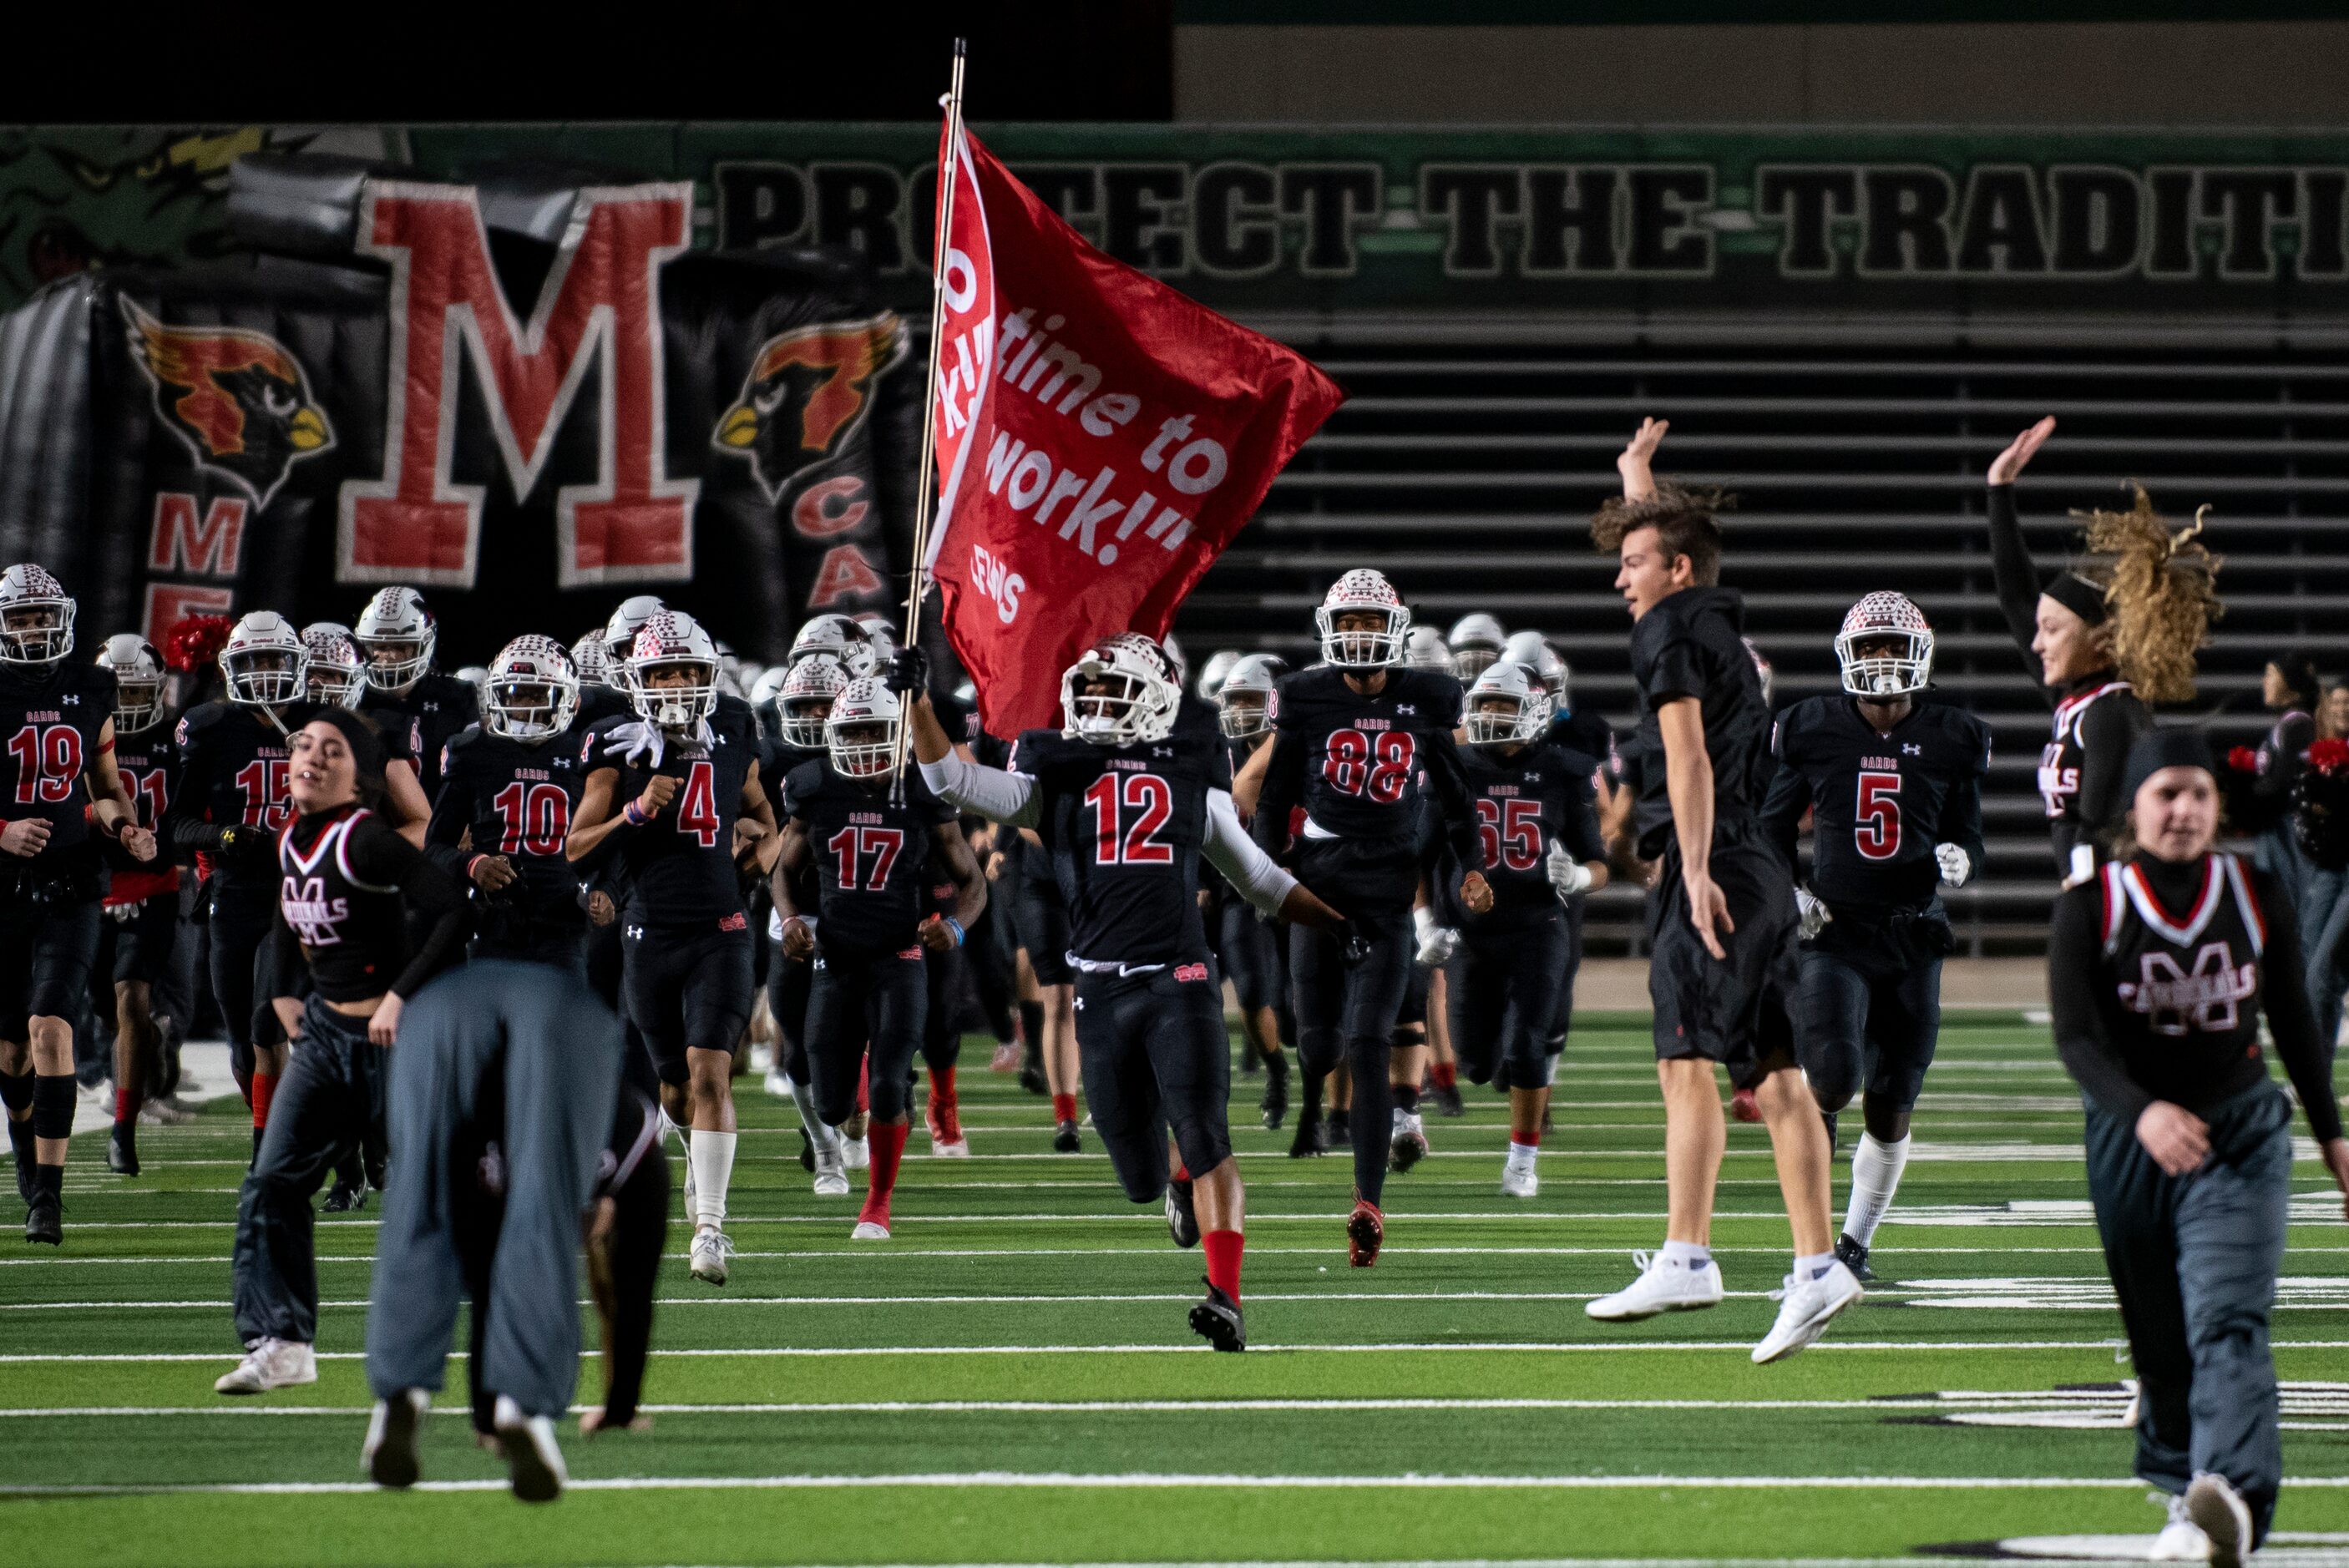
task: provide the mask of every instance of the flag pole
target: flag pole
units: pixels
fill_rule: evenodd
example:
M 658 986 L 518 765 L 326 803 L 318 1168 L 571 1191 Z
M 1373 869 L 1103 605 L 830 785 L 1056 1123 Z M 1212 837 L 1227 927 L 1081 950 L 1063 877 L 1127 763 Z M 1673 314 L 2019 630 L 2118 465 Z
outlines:
M 933 296 L 916 497 L 916 510 L 912 544 L 912 567 L 905 616 L 904 647 L 917 647 L 920 609 L 927 586 L 928 538 L 936 508 L 935 443 L 944 311 L 946 259 L 951 231 L 962 129 L 962 99 L 968 41 L 958 36 L 954 41 L 949 90 L 943 101 L 946 113 L 946 132 L 935 205 L 936 215 L 933 251 Z M 898 740 L 898 765 L 893 782 L 892 796 L 902 799 L 904 767 L 910 736 L 909 727 L 901 721 Z

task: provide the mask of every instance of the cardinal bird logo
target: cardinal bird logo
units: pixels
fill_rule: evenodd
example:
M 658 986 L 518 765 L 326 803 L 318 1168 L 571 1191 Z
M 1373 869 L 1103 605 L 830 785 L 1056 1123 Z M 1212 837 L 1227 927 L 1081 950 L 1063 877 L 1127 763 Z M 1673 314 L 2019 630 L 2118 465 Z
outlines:
M 756 480 L 771 502 L 778 499 L 786 480 L 813 461 L 836 454 L 867 418 L 874 381 L 906 357 L 908 344 L 905 325 L 895 313 L 885 312 L 863 320 L 821 324 L 792 329 L 768 339 L 759 349 L 739 397 L 720 418 L 712 443 L 720 453 L 749 458 Z
M 336 444 L 331 424 L 312 397 L 306 375 L 299 361 L 276 339 L 260 331 L 228 326 L 178 327 L 166 325 L 125 296 L 119 302 L 129 328 L 132 355 L 152 383 L 157 415 L 187 445 L 198 467 L 219 475 L 248 493 L 257 509 L 265 509 L 297 461 L 325 453 Z

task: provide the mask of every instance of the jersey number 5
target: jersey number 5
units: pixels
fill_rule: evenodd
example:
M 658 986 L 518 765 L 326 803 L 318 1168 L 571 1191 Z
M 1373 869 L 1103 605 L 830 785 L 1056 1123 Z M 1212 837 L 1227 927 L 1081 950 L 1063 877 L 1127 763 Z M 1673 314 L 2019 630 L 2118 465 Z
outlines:
M 1899 773 L 1861 771 L 1857 776 L 1855 828 L 1856 848 L 1864 858 L 1879 861 L 1891 859 L 1899 852 L 1901 838 L 1901 822 L 1899 799 L 1901 779 Z
M 70 725 L 38 726 L 26 724 L 7 742 L 7 750 L 16 769 L 16 801 L 20 804 L 59 803 L 69 799 L 82 769 L 82 748 L 80 734 Z
M 1392 804 L 1401 799 L 1413 766 L 1415 747 L 1413 733 L 1402 730 L 1381 731 L 1372 736 L 1357 728 L 1331 731 L 1327 743 L 1323 773 L 1326 782 L 1341 794 L 1366 798 L 1376 803 Z
M 712 766 L 708 759 L 693 760 L 678 796 L 678 815 L 677 820 L 678 832 L 693 835 L 702 848 L 715 846 L 721 825 L 716 805 Z
M 1476 807 L 1485 869 L 1506 868 L 1517 872 L 1533 871 L 1540 862 L 1542 853 L 1541 801 L 1534 799 L 1478 798 Z
M 1093 813 L 1096 865 L 1171 864 L 1173 849 L 1153 836 L 1171 819 L 1172 791 L 1166 780 L 1154 775 L 1103 773 L 1086 789 L 1083 799 Z M 1124 809 L 1136 814 L 1128 821 L 1122 821 L 1121 796 Z

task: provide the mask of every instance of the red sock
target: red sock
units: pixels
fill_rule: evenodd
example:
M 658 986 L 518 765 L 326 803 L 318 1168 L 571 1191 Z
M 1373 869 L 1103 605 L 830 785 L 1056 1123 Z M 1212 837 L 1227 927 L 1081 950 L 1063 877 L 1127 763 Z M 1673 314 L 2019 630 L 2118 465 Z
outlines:
M 144 1099 L 138 1090 L 118 1085 L 114 1121 L 118 1125 L 134 1123 Z
M 869 1055 L 860 1058 L 859 1082 L 855 1104 L 858 1111 L 869 1111 L 870 1105 L 869 1089 Z
M 1052 1099 L 1053 1113 L 1056 1123 L 1073 1120 L 1076 1115 L 1076 1097 L 1072 1094 L 1053 1094 Z
M 956 1071 L 954 1065 L 942 1068 L 933 1068 L 929 1069 L 932 1094 L 951 1101 L 957 1098 Z
M 859 1218 L 886 1224 L 894 1186 L 909 1130 L 906 1124 L 886 1124 L 876 1122 L 868 1127 L 870 1159 L 868 1189 Z
M 1172 1176 L 1173 1181 L 1178 1182 L 1188 1182 L 1192 1180 L 1191 1175 L 1187 1169 L 1187 1165 L 1178 1161 Z
M 1430 1073 L 1432 1080 L 1436 1087 L 1447 1089 L 1454 1088 L 1456 1082 L 1456 1071 L 1455 1063 L 1438 1061 L 1432 1064 Z
M 1203 1241 L 1208 1282 L 1237 1303 L 1244 1246 L 1244 1234 L 1237 1231 L 1218 1230 L 1204 1233 Z
M 251 1077 L 251 1099 L 253 1114 L 253 1124 L 255 1130 L 266 1130 L 270 1107 L 278 1075 L 256 1070 Z
M 1542 1133 L 1538 1123 L 1529 1131 L 1520 1131 L 1513 1129 L 1510 1135 L 1513 1142 L 1531 1147 L 1538 1147 L 1542 1140 Z

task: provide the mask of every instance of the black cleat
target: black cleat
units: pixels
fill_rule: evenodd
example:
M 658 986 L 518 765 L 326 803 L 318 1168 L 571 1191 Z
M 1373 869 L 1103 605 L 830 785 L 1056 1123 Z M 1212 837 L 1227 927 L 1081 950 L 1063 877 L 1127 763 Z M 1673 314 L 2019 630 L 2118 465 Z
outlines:
M 26 1243 L 59 1246 L 62 1241 L 61 1202 L 55 1192 L 40 1191 L 31 1200 L 25 1226 Z
M 322 1206 L 323 1212 L 337 1214 L 357 1212 L 365 1208 L 367 1201 L 367 1190 L 364 1185 L 353 1186 L 338 1178 L 333 1184 Z
M 1048 1098 L 1050 1091 L 1049 1082 L 1039 1061 L 1030 1059 L 1022 1064 L 1018 1079 L 1020 1088 L 1032 1095 Z
M 1332 1150 L 1351 1148 L 1350 1119 L 1349 1110 L 1340 1109 L 1329 1111 L 1324 1121 L 1324 1145 Z
M 1243 1352 L 1247 1346 L 1244 1319 L 1239 1305 L 1224 1292 L 1209 1283 L 1206 1298 L 1189 1308 L 1189 1325 L 1193 1331 L 1209 1342 L 1214 1350 L 1220 1352 Z
M 1458 1118 L 1464 1115 L 1464 1104 L 1457 1084 L 1435 1086 L 1431 1092 L 1440 1114 L 1446 1118 Z
M 815 1163 L 812 1143 L 804 1129 L 800 1131 L 800 1145 L 798 1160 L 803 1172 L 813 1173 Z
M 1078 1123 L 1074 1119 L 1059 1121 L 1052 1145 L 1054 1152 L 1071 1154 L 1081 1152 L 1081 1140 Z
M 1171 1237 L 1177 1248 L 1189 1249 L 1199 1244 L 1201 1234 L 1195 1209 L 1193 1182 L 1189 1180 L 1171 1181 L 1165 1193 L 1165 1212 Z
M 113 1129 L 109 1140 L 107 1159 L 109 1171 L 119 1175 L 135 1178 L 140 1174 L 140 1164 L 135 1146 L 134 1124 L 118 1122 Z
M 1847 1234 L 1839 1235 L 1833 1251 L 1835 1257 L 1847 1267 L 1855 1277 L 1864 1284 L 1873 1281 L 1876 1277 L 1868 1264 L 1869 1248 L 1858 1243 Z
M 1289 1158 L 1298 1159 L 1318 1156 L 1327 1152 L 1328 1145 L 1323 1130 L 1324 1125 L 1320 1115 L 1309 1106 L 1300 1115 L 1288 1152 Z
M 1266 1057 L 1267 1078 L 1260 1107 L 1264 1125 L 1268 1130 L 1278 1130 L 1286 1117 L 1288 1107 L 1288 1066 L 1285 1055 L 1272 1055 Z

